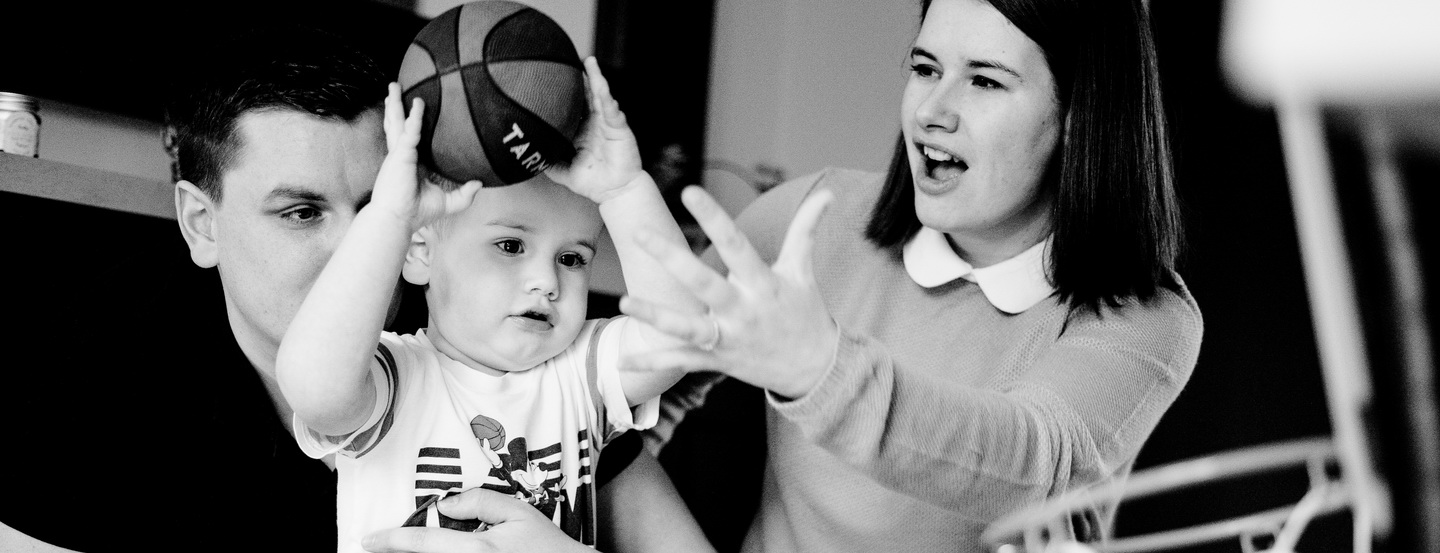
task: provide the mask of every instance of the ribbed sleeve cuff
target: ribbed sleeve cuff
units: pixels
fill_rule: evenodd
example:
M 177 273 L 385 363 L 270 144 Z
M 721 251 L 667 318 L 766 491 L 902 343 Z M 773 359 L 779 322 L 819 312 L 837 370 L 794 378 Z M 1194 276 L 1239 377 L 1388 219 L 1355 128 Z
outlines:
M 803 426 L 805 421 L 818 421 L 832 424 L 839 419 L 838 414 L 849 408 L 863 384 L 872 372 L 873 364 L 868 349 L 861 338 L 849 335 L 842 330 L 829 368 L 816 385 L 805 395 L 791 400 L 767 390 L 766 396 L 769 403 L 778 413 Z

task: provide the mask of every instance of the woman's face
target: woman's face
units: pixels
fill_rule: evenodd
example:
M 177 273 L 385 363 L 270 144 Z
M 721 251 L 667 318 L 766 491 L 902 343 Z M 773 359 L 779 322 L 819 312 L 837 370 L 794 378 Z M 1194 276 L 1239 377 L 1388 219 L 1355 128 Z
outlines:
M 1042 188 L 1042 176 L 1059 143 L 1061 116 L 1055 83 L 1041 48 L 984 0 L 934 0 L 909 55 L 910 73 L 903 95 L 901 123 L 915 185 L 915 206 L 919 220 L 926 226 L 947 233 L 967 261 L 982 267 L 1006 259 L 1041 241 L 1048 234 L 1049 191 Z

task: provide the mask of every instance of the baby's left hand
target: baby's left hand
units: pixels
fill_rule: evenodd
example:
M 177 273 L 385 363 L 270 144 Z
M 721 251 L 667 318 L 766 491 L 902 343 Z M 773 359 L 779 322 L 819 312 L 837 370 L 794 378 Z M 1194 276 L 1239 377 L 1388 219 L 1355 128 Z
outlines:
M 607 82 L 593 57 L 589 57 L 584 61 L 587 78 L 587 97 L 591 112 L 588 123 L 577 144 L 578 154 L 569 169 L 550 169 L 546 174 L 557 182 L 599 204 L 622 193 L 643 172 L 637 141 L 624 116 L 612 96 Z

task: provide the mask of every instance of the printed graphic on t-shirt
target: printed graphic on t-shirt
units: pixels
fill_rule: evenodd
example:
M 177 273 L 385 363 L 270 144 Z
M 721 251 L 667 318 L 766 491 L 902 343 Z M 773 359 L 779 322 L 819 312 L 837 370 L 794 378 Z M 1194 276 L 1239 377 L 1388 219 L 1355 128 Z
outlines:
M 415 510 L 402 526 L 442 527 L 465 531 L 483 530 L 479 521 L 452 519 L 440 513 L 436 507 L 438 500 L 463 491 L 465 464 L 476 470 L 487 470 L 478 487 L 510 495 L 533 506 L 574 539 L 588 545 L 594 545 L 594 532 L 585 521 L 593 520 L 589 515 L 589 490 L 591 481 L 589 455 L 588 432 L 582 429 L 577 438 L 581 462 L 578 497 L 571 497 L 562 467 L 562 445 L 558 442 L 533 450 L 528 448 L 524 436 L 508 437 L 504 426 L 497 420 L 484 415 L 478 415 L 471 420 L 471 429 L 484 458 L 483 465 L 472 459 L 461 460 L 460 449 L 443 447 L 421 447 L 416 458 Z

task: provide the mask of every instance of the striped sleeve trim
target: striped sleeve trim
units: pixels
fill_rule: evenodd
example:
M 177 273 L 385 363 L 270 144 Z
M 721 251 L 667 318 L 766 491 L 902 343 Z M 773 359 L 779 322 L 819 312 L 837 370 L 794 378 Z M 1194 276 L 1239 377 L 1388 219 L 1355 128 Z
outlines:
M 608 436 L 609 430 L 608 413 L 600 391 L 600 387 L 598 375 L 598 353 L 600 340 L 604 330 L 612 319 L 598 319 L 589 339 L 586 361 L 586 380 L 592 402 L 599 416 L 598 420 L 604 431 L 597 433 L 597 437 Z M 596 450 L 602 444 L 596 443 Z
M 353 456 L 358 458 L 363 456 L 374 448 L 388 433 L 394 421 L 396 403 L 400 394 L 397 364 L 393 355 L 387 346 L 382 343 L 377 346 L 376 360 L 380 365 L 385 384 L 385 398 L 377 398 L 377 402 L 385 404 L 384 413 L 380 422 L 371 426 L 356 436 L 346 449 L 357 453 Z

